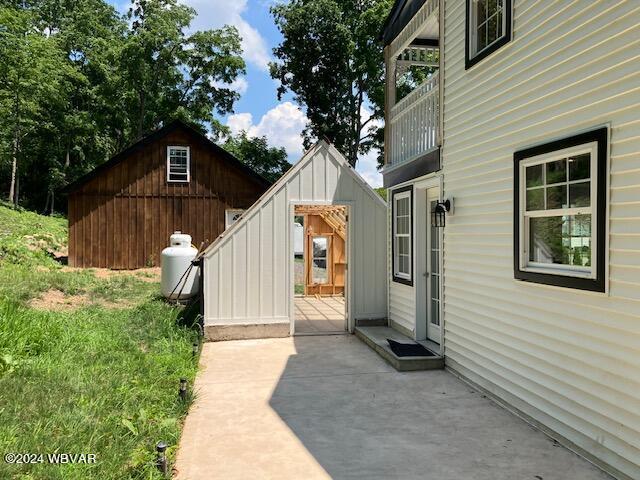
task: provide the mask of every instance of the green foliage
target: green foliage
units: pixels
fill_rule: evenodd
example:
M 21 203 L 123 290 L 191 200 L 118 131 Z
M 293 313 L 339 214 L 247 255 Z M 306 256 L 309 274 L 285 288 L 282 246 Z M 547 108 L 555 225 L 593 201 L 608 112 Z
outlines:
M 376 188 L 374 189 L 382 199 L 386 201 L 387 199 L 387 192 L 386 188 L 382 187 L 378 188 Z
M 46 252 L 60 247 L 59 241 L 66 236 L 64 220 L 0 206 L 0 250 L 5 251 L 12 244 L 12 258 L 0 257 L 0 438 L 3 452 L 65 453 L 96 453 L 98 463 L 86 465 L 11 465 L 0 462 L 0 478 L 85 479 L 162 478 L 154 464 L 154 444 L 161 439 L 170 444 L 169 459 L 173 460 L 181 426 L 188 404 L 177 401 L 178 380 L 184 376 L 192 384 L 197 368 L 191 347 L 196 338 L 194 331 L 176 325 L 179 310 L 156 298 L 159 285 L 127 274 L 99 280 L 91 270 L 76 271 L 62 268 Z M 87 296 L 92 302 L 64 313 L 31 309 L 29 301 L 48 289 L 57 289 L 67 294 Z M 39 242 L 27 248 L 19 245 L 28 236 L 38 237 Z
M 279 179 L 291 166 L 287 159 L 287 154 L 285 148 L 268 147 L 267 137 L 249 137 L 244 131 L 237 135 L 228 137 L 224 145 L 225 149 L 234 155 L 241 161 L 266 179 L 273 183 Z
M 230 112 L 239 94 L 222 85 L 231 83 L 238 75 L 245 72 L 245 64 L 241 56 L 240 38 L 235 27 L 225 27 L 219 30 L 199 31 L 190 35 L 186 33 L 196 11 L 175 0 L 134 0 L 127 16 L 132 25 L 125 37 L 120 55 L 121 79 L 126 89 L 125 106 L 129 119 L 135 121 L 133 127 L 136 139 L 158 126 L 164 121 L 178 117 L 197 124 L 204 122 L 211 123 L 214 135 L 225 130 L 213 115 L 215 110 L 221 114 Z
M 293 0 L 273 6 L 272 13 L 284 39 L 274 51 L 277 61 L 271 65 L 271 75 L 282 84 L 278 92 L 281 97 L 288 89 L 294 93 L 296 101 L 304 105 L 310 122 L 304 133 L 305 146 L 309 147 L 313 139 L 326 137 L 346 156 L 352 166 L 356 164 L 358 153 L 364 153 L 374 147 L 382 149 L 380 128 L 375 126 L 375 121 L 383 119 L 384 107 L 384 63 L 382 47 L 377 38 L 393 2 L 389 0 Z M 362 111 L 368 102 L 374 111 L 369 118 L 363 118 Z
M 229 26 L 218 30 L 193 31 L 189 28 L 195 12 L 176 0 L 133 0 L 128 15 L 123 17 L 105 0 L 35 0 L 28 2 L 6 0 L 0 3 L 0 171 L 0 190 L 5 196 L 14 184 L 15 198 L 28 207 L 51 212 L 65 205 L 55 198 L 60 187 L 82 175 L 146 133 L 175 118 L 181 118 L 203 130 L 209 124 L 214 134 L 226 133 L 226 128 L 212 117 L 216 111 L 222 114 L 230 112 L 239 95 L 228 87 L 245 68 L 237 31 Z M 14 162 L 17 168 L 15 182 L 11 181 Z

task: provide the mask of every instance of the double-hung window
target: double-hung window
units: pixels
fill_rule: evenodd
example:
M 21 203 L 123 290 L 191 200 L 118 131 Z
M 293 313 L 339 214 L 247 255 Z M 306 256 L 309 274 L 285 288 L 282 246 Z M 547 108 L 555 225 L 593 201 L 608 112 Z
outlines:
M 167 146 L 167 182 L 190 182 L 190 148 L 186 146 Z
M 516 250 L 515 274 L 516 278 L 535 282 L 595 291 L 604 291 L 606 191 L 606 149 L 608 135 L 606 128 L 515 153 L 515 197 L 516 209 L 514 246 Z
M 466 68 L 469 68 L 511 40 L 511 34 L 512 0 L 467 0 L 466 41 Z
M 392 193 L 393 247 L 393 280 L 397 282 L 412 285 L 412 211 L 412 187 L 409 187 L 397 190 Z

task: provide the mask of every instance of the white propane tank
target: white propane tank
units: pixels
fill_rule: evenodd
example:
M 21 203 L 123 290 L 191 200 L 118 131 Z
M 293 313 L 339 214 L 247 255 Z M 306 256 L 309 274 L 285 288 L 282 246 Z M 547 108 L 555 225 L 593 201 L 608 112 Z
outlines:
M 161 254 L 161 292 L 163 296 L 172 300 L 180 300 L 192 297 L 198 293 L 199 285 L 199 269 L 195 265 L 186 277 L 184 276 L 198 252 L 191 244 L 192 239 L 190 235 L 184 234 L 179 231 L 175 231 L 170 237 L 170 246 L 164 249 Z

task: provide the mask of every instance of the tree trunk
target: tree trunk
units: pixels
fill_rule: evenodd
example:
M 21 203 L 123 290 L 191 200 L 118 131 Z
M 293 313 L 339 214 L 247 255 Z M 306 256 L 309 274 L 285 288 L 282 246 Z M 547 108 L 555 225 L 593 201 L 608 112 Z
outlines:
M 47 194 L 47 195 L 44 208 L 43 211 L 43 215 L 46 215 L 49 208 L 50 190 Z
M 15 205 L 17 202 L 17 198 L 16 189 L 18 152 L 19 144 L 18 133 L 17 128 L 14 135 L 12 151 L 12 161 L 11 178 L 9 196 L 8 200 Z

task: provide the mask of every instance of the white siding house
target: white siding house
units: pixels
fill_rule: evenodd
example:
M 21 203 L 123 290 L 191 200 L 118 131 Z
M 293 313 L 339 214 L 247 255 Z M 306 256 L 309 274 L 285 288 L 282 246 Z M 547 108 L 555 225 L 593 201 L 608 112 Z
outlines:
M 387 86 L 387 163 L 383 172 L 389 195 L 389 325 L 417 339 L 438 340 L 428 332 L 434 313 L 429 307 L 435 289 L 440 289 L 439 348 L 449 369 L 484 389 L 499 401 L 618 478 L 640 479 L 640 1 L 460 0 L 397 1 L 385 31 L 388 78 L 395 78 L 408 50 L 440 47 L 438 76 L 439 120 L 398 127 L 394 82 Z M 392 247 L 401 241 L 394 229 L 393 194 L 407 189 L 412 192 L 411 273 L 403 278 L 392 265 L 398 255 Z M 429 260 L 430 190 L 455 203 L 440 231 L 442 257 Z M 563 223 L 554 235 L 562 239 L 563 258 L 553 252 L 556 246 L 536 230 L 547 217 Z M 400 102 L 403 110 L 412 112 L 425 95 L 413 92 Z M 437 150 L 421 139 L 435 129 L 439 132 Z M 429 286 L 423 275 L 432 277 L 437 262 L 440 285 Z M 482 18 L 495 18 L 493 39 L 482 24 Z M 439 158 L 427 168 L 424 160 L 436 150 Z M 581 173 L 574 173 L 583 159 L 589 166 Z M 588 228 L 576 228 L 579 219 L 588 221 Z
M 221 339 L 278 336 L 293 334 L 294 316 L 293 300 L 294 292 L 293 267 L 295 235 L 294 208 L 295 204 L 343 205 L 348 208 L 348 262 L 347 311 L 349 330 L 353 329 L 356 321 L 367 319 L 382 319 L 386 317 L 386 205 L 377 193 L 352 169 L 336 148 L 321 140 L 204 252 L 204 315 L 205 333 L 209 339 Z

